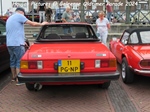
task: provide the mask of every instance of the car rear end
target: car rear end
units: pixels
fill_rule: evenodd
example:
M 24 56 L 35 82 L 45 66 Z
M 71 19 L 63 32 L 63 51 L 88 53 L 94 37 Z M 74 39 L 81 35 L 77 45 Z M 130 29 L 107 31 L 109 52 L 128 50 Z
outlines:
M 81 84 L 103 84 L 105 88 L 108 88 L 111 80 L 117 80 L 119 77 L 119 73 L 117 70 L 116 60 L 115 56 L 111 53 L 105 45 L 101 43 L 91 26 L 89 24 L 85 23 L 78 24 L 74 23 L 51 23 L 51 24 L 43 27 L 35 43 L 30 47 L 21 60 L 21 69 L 18 78 L 20 82 L 25 82 L 28 89 L 32 85 L 37 83 L 41 85 L 46 85 Z
M 31 46 L 31 47 L 26 53 L 21 60 L 21 68 L 20 73 L 18 77 L 20 82 L 31 83 L 40 83 L 43 85 L 52 85 L 73 84 L 102 84 L 109 81 L 118 79 L 119 77 L 119 73 L 117 70 L 116 58 L 113 55 L 103 44 L 96 43 L 92 44 L 88 43 L 84 44 L 78 43 L 80 44 L 74 43 L 66 44 L 57 44 L 53 43 L 55 44 L 43 44 Z M 36 49 L 39 48 L 39 50 Z

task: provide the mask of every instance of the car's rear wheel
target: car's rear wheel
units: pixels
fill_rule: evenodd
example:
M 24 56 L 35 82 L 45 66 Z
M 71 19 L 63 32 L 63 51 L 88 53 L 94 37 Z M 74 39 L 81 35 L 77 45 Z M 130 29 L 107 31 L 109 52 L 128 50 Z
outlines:
M 124 59 L 123 57 L 121 69 L 122 71 L 121 72 L 121 76 L 124 83 L 128 84 L 129 83 L 133 83 L 134 79 L 134 74 L 130 69 L 128 66 L 128 63 L 125 57 Z
M 110 85 L 111 81 L 107 81 L 109 82 L 103 82 L 105 83 L 101 84 L 101 88 L 104 89 L 108 89 Z
M 26 83 L 26 88 L 30 91 L 34 90 L 34 84 Z

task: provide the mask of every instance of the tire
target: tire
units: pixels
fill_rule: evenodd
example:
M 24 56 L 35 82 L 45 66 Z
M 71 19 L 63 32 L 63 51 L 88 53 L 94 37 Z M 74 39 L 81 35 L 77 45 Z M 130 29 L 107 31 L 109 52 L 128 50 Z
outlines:
M 128 66 L 128 62 L 127 62 L 126 58 L 123 58 L 121 66 L 121 75 L 123 82 L 127 84 L 132 83 L 133 83 L 134 79 L 134 73 L 132 72 Z
M 101 85 L 102 90 L 103 89 L 108 89 L 110 85 L 111 81 L 109 81 L 104 83 Z
M 34 84 L 26 83 L 25 82 L 26 87 L 29 91 L 33 91 L 34 89 Z

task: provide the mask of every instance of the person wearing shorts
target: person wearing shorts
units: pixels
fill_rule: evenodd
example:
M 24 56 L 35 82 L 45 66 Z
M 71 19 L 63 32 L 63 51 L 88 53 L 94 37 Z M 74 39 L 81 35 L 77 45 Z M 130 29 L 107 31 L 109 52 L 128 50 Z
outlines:
M 19 83 L 17 79 L 17 75 L 19 74 L 20 70 L 20 60 L 23 55 L 24 55 L 25 51 L 25 45 L 28 45 L 25 42 L 24 25 L 24 24 L 28 24 L 32 26 L 41 26 L 49 23 L 47 22 L 40 23 L 36 22 L 33 22 L 29 20 L 24 16 L 25 14 L 25 10 L 23 8 L 19 7 L 15 10 L 17 11 L 11 16 L 10 16 L 6 22 L 6 41 L 7 39 L 6 43 L 8 50 L 8 51 L 10 55 L 10 66 L 12 74 L 12 81 L 16 80 L 17 84 L 15 85 L 19 85 L 22 83 Z

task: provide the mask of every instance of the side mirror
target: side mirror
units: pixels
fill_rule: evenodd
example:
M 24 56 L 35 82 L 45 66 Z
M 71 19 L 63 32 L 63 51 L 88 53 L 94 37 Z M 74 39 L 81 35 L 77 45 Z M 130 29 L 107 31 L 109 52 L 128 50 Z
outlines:
M 39 35 L 35 33 L 34 35 L 33 33 L 33 37 L 35 37 L 35 38 Z

